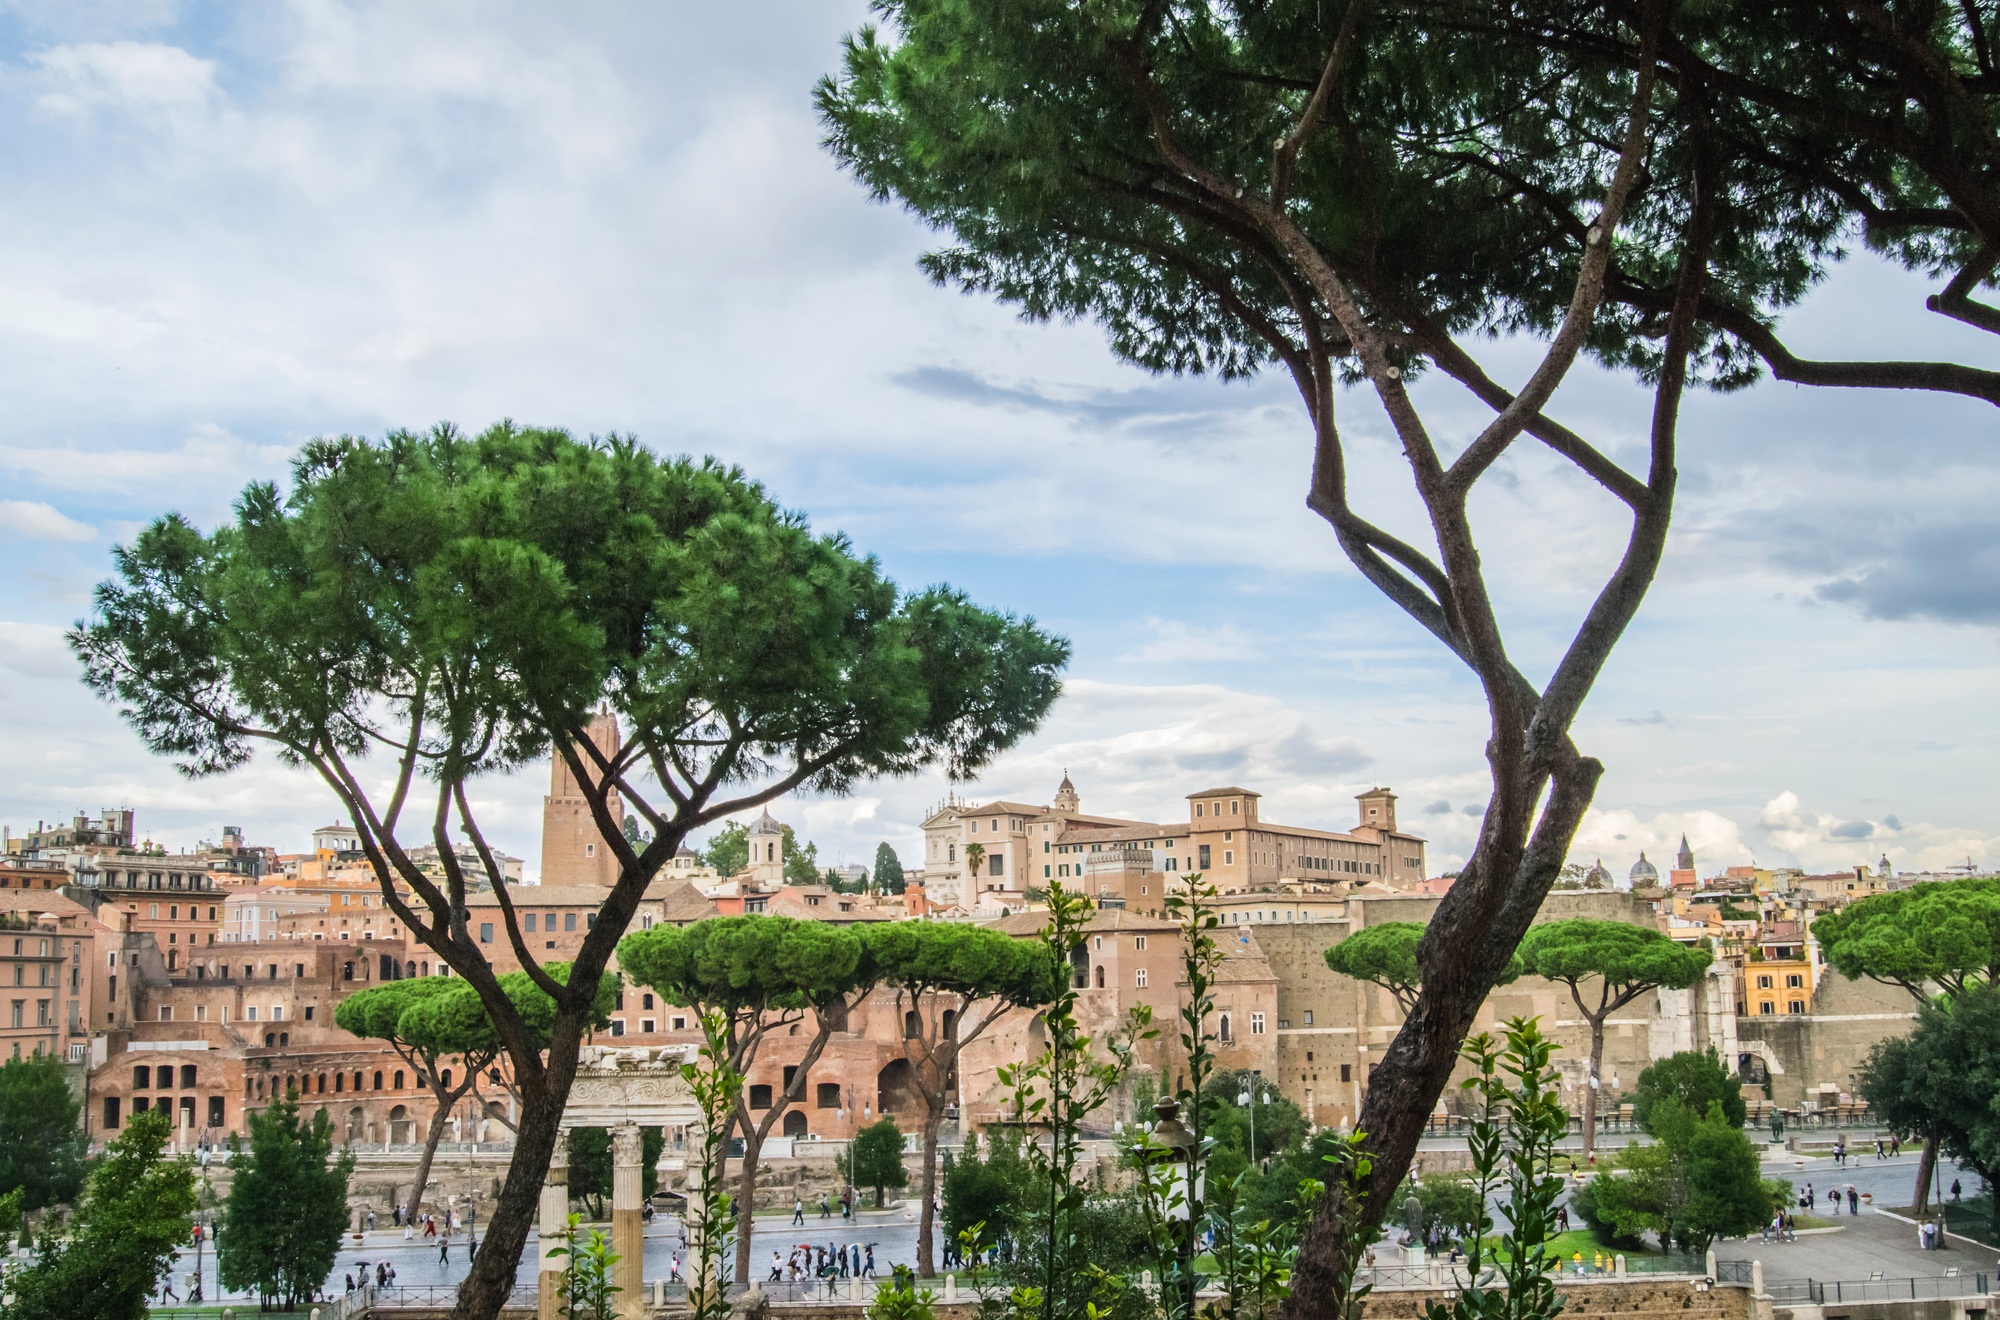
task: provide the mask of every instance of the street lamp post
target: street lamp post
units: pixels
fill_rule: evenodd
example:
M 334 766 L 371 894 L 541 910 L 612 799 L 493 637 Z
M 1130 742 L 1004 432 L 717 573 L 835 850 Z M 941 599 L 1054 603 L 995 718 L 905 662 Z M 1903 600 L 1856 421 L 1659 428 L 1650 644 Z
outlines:
M 1252 1070 L 1251 1074 L 1243 1080 L 1237 1103 L 1241 1107 L 1247 1107 L 1249 1111 L 1249 1158 L 1252 1164 L 1256 1164 L 1256 1111 L 1259 1093 L 1264 1088 L 1260 1070 Z M 1270 1096 L 1266 1092 L 1261 1098 L 1266 1105 L 1270 1102 Z
M 1157 1121 L 1151 1134 L 1149 1159 L 1168 1171 L 1164 1199 L 1166 1218 L 1178 1224 L 1177 1261 L 1178 1278 L 1173 1282 L 1179 1306 L 1169 1313 L 1193 1320 L 1196 1303 L 1194 1263 L 1196 1227 L 1200 1220 L 1205 1178 L 1190 1177 L 1196 1145 L 1193 1135 L 1177 1120 L 1178 1103 L 1169 1095 L 1153 1106 Z M 1162 1292 L 1164 1297 L 1167 1285 L 1163 1279 Z

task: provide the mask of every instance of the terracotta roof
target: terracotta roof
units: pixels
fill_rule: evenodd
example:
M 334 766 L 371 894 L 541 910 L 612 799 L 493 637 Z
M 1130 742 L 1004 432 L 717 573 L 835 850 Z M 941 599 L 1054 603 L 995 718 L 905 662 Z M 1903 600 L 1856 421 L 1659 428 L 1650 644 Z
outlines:
M 1003 800 L 994 801 L 976 806 L 963 806 L 958 809 L 960 816 L 976 816 L 984 814 L 1000 814 L 1042 816 L 1050 814 L 1048 805 L 1032 805 Z
M 718 907 L 703 896 L 695 885 L 684 881 L 670 887 L 659 897 L 663 907 L 662 918 L 669 922 L 692 921 L 720 914 Z
M 1252 797 L 1262 797 L 1259 793 L 1239 787 L 1231 786 L 1225 786 L 1211 789 L 1187 795 L 1187 800 L 1191 800 L 1215 796 L 1232 795 Z

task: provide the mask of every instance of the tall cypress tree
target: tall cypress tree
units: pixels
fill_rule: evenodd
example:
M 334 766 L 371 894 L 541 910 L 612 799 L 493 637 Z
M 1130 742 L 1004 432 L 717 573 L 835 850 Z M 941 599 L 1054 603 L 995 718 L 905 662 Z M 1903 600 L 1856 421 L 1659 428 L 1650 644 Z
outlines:
M 324 1109 L 315 1112 L 309 1124 L 300 1120 L 296 1095 L 289 1094 L 260 1111 L 250 1112 L 248 1157 L 232 1137 L 232 1164 L 236 1170 L 225 1212 L 225 1227 L 218 1239 L 218 1275 L 224 1288 L 255 1291 L 290 1310 L 314 1297 L 333 1266 L 347 1221 L 347 1191 L 355 1161 L 351 1150 L 333 1155 L 332 1124 Z
M 885 841 L 878 844 L 875 856 L 872 879 L 877 891 L 900 895 L 905 889 L 905 875 L 899 858 L 889 843 Z

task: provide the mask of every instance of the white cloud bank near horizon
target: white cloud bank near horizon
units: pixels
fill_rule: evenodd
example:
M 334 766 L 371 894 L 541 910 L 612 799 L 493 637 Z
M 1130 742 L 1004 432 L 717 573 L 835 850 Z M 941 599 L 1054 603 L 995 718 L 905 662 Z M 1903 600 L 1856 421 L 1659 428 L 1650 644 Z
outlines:
M 844 179 L 818 147 L 809 89 L 865 14 L 862 4 L 750 3 L 710 12 L 534 5 L 43 3 L 0 4 L 0 118 L 11 138 L 0 190 L 0 559 L 14 588 L 0 612 L 0 819 L 14 827 L 125 802 L 160 841 L 190 845 L 230 823 L 287 850 L 333 814 L 325 791 L 267 759 L 213 783 L 181 780 L 77 683 L 60 631 L 85 612 L 114 544 L 169 508 L 212 525 L 250 480 L 284 481 L 289 456 L 311 435 L 517 418 L 727 457 L 916 586 L 945 578 L 1075 639 L 1069 692 L 1044 729 L 962 794 L 1045 800 L 1068 768 L 1092 810 L 1171 819 L 1189 791 L 1231 780 L 1265 792 L 1269 818 L 1338 829 L 1353 823 L 1353 793 L 1389 783 L 1441 869 L 1464 856 L 1485 799 L 1479 695 L 1431 641 L 1359 581 L 1302 501 L 1308 454 L 1297 402 L 1280 379 L 1231 384 L 1149 378 L 1112 360 L 1090 326 L 1024 326 L 1005 309 L 929 285 L 913 266 L 927 235 Z M 1677 528 L 1659 583 L 1578 722 L 1579 743 L 1609 767 L 1574 854 L 1622 869 L 1689 836 L 1702 859 L 1838 867 L 1888 854 L 1902 868 L 1999 858 L 1985 762 L 1997 732 L 2000 456 L 1992 411 L 1957 401 L 1764 388 L 1688 404 Z M 1620 543 L 1614 509 L 1532 450 L 1498 467 L 1475 507 L 1515 656 L 1545 674 Z M 1857 258 L 1795 317 L 1798 350 L 1834 355 L 1864 331 L 1921 352 L 1965 349 L 1967 334 L 1924 313 L 1910 281 Z M 867 786 L 850 800 L 779 804 L 835 860 L 865 862 L 886 837 L 914 864 L 918 819 L 947 786 L 927 779 Z M 1370 399 L 1344 400 L 1356 488 L 1392 529 L 1423 534 L 1396 449 Z M 1605 374 L 1583 369 L 1554 410 L 1628 459 L 1641 443 L 1644 397 Z M 495 839 L 534 861 L 542 774 L 480 785 Z M 1432 382 L 1423 397 L 1447 443 L 1477 425 L 1477 410 Z M 1521 345 L 1486 352 L 1497 377 L 1519 378 Z

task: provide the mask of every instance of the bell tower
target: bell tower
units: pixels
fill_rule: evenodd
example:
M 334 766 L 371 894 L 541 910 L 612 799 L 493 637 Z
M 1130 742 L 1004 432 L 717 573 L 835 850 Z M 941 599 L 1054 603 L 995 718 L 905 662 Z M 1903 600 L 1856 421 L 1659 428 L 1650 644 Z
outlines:
M 775 889 L 783 885 L 785 854 L 782 825 L 765 809 L 748 830 L 748 874 L 758 889 Z
M 544 885 L 589 885 L 610 888 L 617 880 L 619 868 L 616 856 L 601 834 L 588 801 L 569 765 L 552 749 L 551 789 L 544 802 L 540 883 Z M 594 716 L 587 731 L 591 742 L 605 758 L 613 757 L 623 742 L 616 717 L 607 707 Z M 625 814 L 615 786 L 608 792 L 606 805 L 613 820 L 622 829 Z M 585 756 L 585 772 L 594 769 Z
M 1066 771 L 1051 805 L 1053 811 L 1074 813 L 1080 810 L 1080 799 Z

